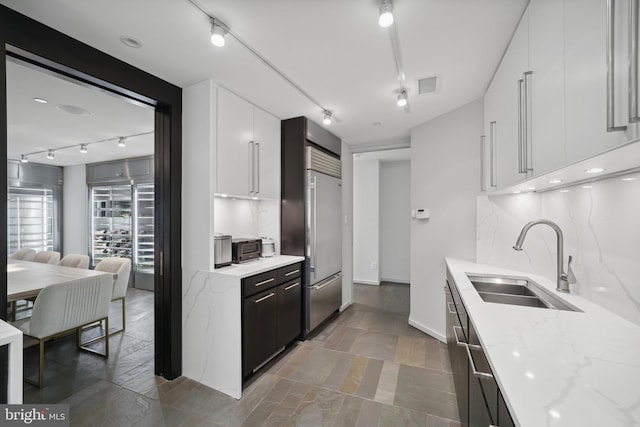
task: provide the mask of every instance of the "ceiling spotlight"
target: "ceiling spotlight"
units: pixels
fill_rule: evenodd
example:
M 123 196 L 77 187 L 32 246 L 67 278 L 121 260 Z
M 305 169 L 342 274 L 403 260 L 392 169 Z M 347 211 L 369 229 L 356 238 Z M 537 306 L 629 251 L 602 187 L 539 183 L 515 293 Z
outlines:
M 408 102 L 407 97 L 407 93 L 405 89 L 401 89 L 401 91 L 397 98 L 397 104 L 399 107 L 403 107 L 407 105 Z
M 324 114 L 323 123 L 326 125 L 330 125 L 332 122 L 332 114 L 330 111 L 326 110 L 325 109 Z
M 23 163 L 27 163 L 29 162 L 28 157 L 24 154 L 22 154 L 21 157 L 21 162 Z
M 124 137 L 120 137 L 118 141 L 118 147 L 125 148 L 126 146 L 126 138 Z
M 225 44 L 225 36 L 228 31 L 228 27 L 227 27 L 218 20 L 212 19 L 211 38 L 211 42 L 214 46 L 219 47 L 223 47 Z
M 37 98 L 33 98 L 33 102 L 34 101 L 38 103 L 45 104 L 49 102 L 46 99 L 42 98 L 35 97 Z
M 379 17 L 378 22 L 381 27 L 386 28 L 392 25 L 394 20 L 392 9 L 392 5 L 391 0 L 382 0 L 379 11 Z
M 87 154 L 88 150 L 87 149 L 87 144 L 81 144 L 80 147 L 80 153 L 85 154 Z
M 591 174 L 600 173 L 604 171 L 605 169 L 598 167 L 592 167 L 594 168 L 590 168 L 586 170 L 585 171 L 585 172 Z
M 53 160 L 55 156 L 54 151 L 50 149 L 49 151 L 48 149 L 48 153 L 46 157 L 51 160 Z

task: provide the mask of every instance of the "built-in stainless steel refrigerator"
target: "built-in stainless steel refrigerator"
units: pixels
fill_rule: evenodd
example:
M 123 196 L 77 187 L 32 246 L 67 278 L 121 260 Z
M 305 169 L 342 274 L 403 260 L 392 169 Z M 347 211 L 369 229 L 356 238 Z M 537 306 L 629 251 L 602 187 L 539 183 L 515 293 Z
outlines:
M 307 333 L 340 308 L 342 299 L 342 209 L 341 160 L 309 144 L 306 148 L 306 167 L 307 171 L 306 190 L 306 219 L 305 223 L 306 233 L 306 308 L 307 316 L 305 329 Z

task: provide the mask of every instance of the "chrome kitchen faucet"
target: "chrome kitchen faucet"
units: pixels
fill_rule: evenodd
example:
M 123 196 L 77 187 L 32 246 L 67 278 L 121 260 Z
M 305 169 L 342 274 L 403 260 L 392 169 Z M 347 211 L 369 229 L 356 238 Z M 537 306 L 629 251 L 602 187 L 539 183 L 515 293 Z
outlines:
M 563 270 L 563 235 L 562 231 L 558 225 L 550 220 L 541 219 L 529 222 L 523 227 L 513 248 L 518 251 L 522 251 L 522 247 L 526 235 L 530 228 L 538 224 L 544 224 L 549 226 L 556 232 L 557 238 L 557 285 L 556 290 L 562 292 L 570 292 L 569 285 L 575 283 L 576 279 L 571 269 L 572 255 L 568 257 L 567 274 Z

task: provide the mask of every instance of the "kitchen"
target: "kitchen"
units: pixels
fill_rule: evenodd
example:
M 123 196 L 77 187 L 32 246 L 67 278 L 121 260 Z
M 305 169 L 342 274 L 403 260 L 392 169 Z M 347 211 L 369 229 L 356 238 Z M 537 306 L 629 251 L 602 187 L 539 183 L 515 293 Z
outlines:
M 547 236 L 542 234 L 537 241 L 530 236 L 524 248 L 528 255 L 534 248 L 542 248 L 539 254 L 531 255 L 531 263 L 522 260 L 511 248 L 522 226 L 530 220 L 547 215 L 559 222 L 563 221 L 561 217 L 552 217 L 555 208 L 561 209 L 562 205 L 551 192 L 530 192 L 528 183 L 523 189 L 509 188 L 515 181 L 503 185 L 500 180 L 505 174 L 500 168 L 503 163 L 498 162 L 498 185 L 505 194 L 493 194 L 476 198 L 480 193 L 480 149 L 482 142 L 481 136 L 486 135 L 485 144 L 491 145 L 491 126 L 496 137 L 496 127 L 490 123 L 497 122 L 498 154 L 505 151 L 500 149 L 501 137 L 507 129 L 501 125 L 503 121 L 497 114 L 494 118 L 488 117 L 491 105 L 483 105 L 492 98 L 488 96 L 483 100 L 472 102 L 482 96 L 517 24 L 525 6 L 523 2 L 512 13 L 501 44 L 502 49 L 485 50 L 487 55 L 494 55 L 492 60 L 478 61 L 490 69 L 478 84 L 477 95 L 467 98 L 467 102 L 452 104 L 441 112 L 449 112 L 436 118 L 426 113 L 413 122 L 410 140 L 412 154 L 411 172 L 412 210 L 430 209 L 430 218 L 425 220 L 412 219 L 411 232 L 411 311 L 409 322 L 423 331 L 444 341 L 445 319 L 443 286 L 445 274 L 444 257 L 450 257 L 485 262 L 498 266 L 510 267 L 528 274 L 542 274 L 550 280 L 554 279 L 555 259 L 551 256 L 543 255 L 547 247 L 553 248 L 555 243 L 553 234 Z M 197 238 L 203 234 L 212 235 L 215 218 L 212 206 L 201 206 L 195 193 L 202 192 L 208 201 L 210 195 L 215 193 L 215 152 L 209 143 L 216 135 L 215 123 L 198 121 L 195 116 L 203 113 L 204 109 L 196 108 L 188 111 L 189 98 L 186 93 L 184 114 L 185 126 L 183 160 L 191 167 L 183 169 L 183 178 L 186 190 L 183 195 L 185 200 L 183 238 L 194 243 L 184 246 L 183 253 L 184 282 L 186 286 L 189 269 L 208 271 L 212 257 L 210 246 L 212 242 Z M 562 121 L 567 129 L 559 132 L 567 134 L 566 141 L 585 140 L 594 131 L 586 130 L 577 139 L 567 138 L 577 127 L 569 125 L 577 116 L 583 122 L 595 125 L 603 122 L 606 113 L 604 104 L 582 100 L 571 104 L 571 87 L 567 87 L 566 104 L 559 109 L 568 112 Z M 596 28 L 598 48 L 594 47 L 593 61 L 603 61 L 596 68 L 583 65 L 577 66 L 579 70 L 593 70 L 586 76 L 603 82 L 586 86 L 598 91 L 592 98 L 604 99 L 606 78 L 604 60 L 601 52 L 605 50 L 604 2 L 599 2 L 593 15 L 601 24 L 590 26 L 585 23 L 585 29 Z M 624 218 L 612 222 L 627 230 L 614 240 L 630 252 L 624 254 L 616 270 L 625 271 L 634 263 L 625 260 L 634 259 L 633 246 L 630 234 L 636 230 L 630 222 L 624 222 Z M 588 253 L 580 253 L 578 249 L 583 247 L 580 233 L 571 239 L 567 236 L 566 243 L 570 246 L 575 257 L 574 271 L 579 280 L 585 281 L 585 274 L 580 274 L 578 267 L 584 268 L 597 265 L 588 258 L 584 258 Z M 218 85 L 211 82 L 204 82 L 199 89 L 193 87 L 191 93 L 203 97 L 198 105 L 206 109 L 205 117 L 215 117 L 213 98 Z M 351 220 L 349 204 L 350 175 L 352 166 L 350 158 L 351 144 L 343 148 L 343 198 L 344 214 Z M 615 298 L 616 292 L 600 292 L 604 302 L 613 307 L 623 300 L 625 317 L 631 320 L 633 309 L 628 303 L 635 298 Z M 564 178 L 564 184 L 571 190 L 569 194 L 578 209 L 584 201 L 579 195 L 596 195 L 599 187 L 596 183 L 586 184 L 594 187 L 581 194 L 569 186 L 569 178 Z M 552 16 L 564 17 L 565 25 L 583 23 L 582 15 L 570 12 L 569 7 L 583 4 L 565 1 L 566 11 Z M 570 149 L 572 142 L 567 142 L 569 156 L 549 154 L 548 158 L 561 163 L 579 161 L 584 154 Z M 347 284 L 351 280 L 349 248 L 351 241 L 343 242 L 343 275 Z M 512 82 L 505 85 L 509 97 L 517 97 L 518 82 L 527 68 L 517 69 Z M 610 207 L 618 216 L 634 207 L 628 203 L 635 198 L 624 196 L 625 205 L 620 207 L 620 200 L 617 196 Z M 303 114 L 319 122 L 322 118 L 314 106 L 308 113 L 300 110 L 297 114 L 277 114 L 283 119 Z M 261 89 L 247 84 L 247 93 L 255 93 L 253 97 L 245 96 L 252 101 L 261 105 L 266 103 L 260 101 Z M 622 138 L 626 141 L 634 141 L 638 126 L 630 123 L 628 134 L 623 138 L 618 132 L 614 138 Z M 517 104 L 516 100 L 504 121 L 518 123 Z M 343 305 L 352 301 L 352 289 L 347 285 L 343 290 Z M 593 40 L 578 33 L 566 32 L 568 40 Z M 410 96 L 409 100 L 414 116 L 420 101 Z M 196 188 L 188 185 L 189 181 L 202 183 L 202 176 L 209 176 L 209 180 Z M 448 87 L 444 85 L 451 75 L 443 72 L 442 83 L 442 95 Z M 401 16 L 397 17 L 400 26 L 404 21 L 408 32 L 410 18 Z M 494 243 L 486 244 L 486 238 L 492 231 L 496 230 Z M 587 120 L 584 112 L 585 107 L 597 119 Z M 350 236 L 350 223 L 343 226 L 344 236 Z M 385 141 L 378 140 L 372 148 L 384 148 Z M 264 83 L 267 87 L 277 76 L 267 76 Z M 336 111 L 336 117 L 346 124 L 346 117 Z M 485 148 L 485 166 L 489 163 L 489 149 Z M 569 233 L 571 226 L 561 224 L 565 233 Z M 189 134 L 197 125 L 201 134 Z M 577 63 L 566 61 L 568 71 Z M 595 246 L 599 246 L 601 237 L 596 233 Z M 629 191 L 634 181 L 623 181 L 629 185 L 624 191 Z M 619 193 L 621 183 L 614 187 L 614 195 Z M 513 141 L 517 139 L 517 127 L 514 125 Z M 393 59 L 389 58 L 389 66 L 393 75 Z M 583 88 L 576 89 L 577 93 L 590 93 Z M 388 40 L 381 38 L 380 43 L 388 47 Z M 571 83 L 584 82 L 585 74 L 578 74 L 583 78 Z M 546 110 L 534 106 L 533 113 Z M 185 362 L 182 370 L 186 374 L 189 368 Z M 612 172 L 614 166 L 600 166 Z M 525 78 L 530 80 L 538 78 L 535 74 Z M 512 195 L 509 191 L 521 191 L 519 195 Z M 602 287 L 612 289 L 605 280 Z M 585 178 L 570 178 L 577 183 Z M 632 159 L 632 153 L 623 155 L 627 159 Z M 610 249 L 605 255 L 619 252 Z M 580 22 L 572 22 L 571 18 L 577 19 L 580 15 Z M 336 121 L 335 130 L 343 125 Z M 485 217 L 495 222 L 482 222 Z M 633 144 L 621 148 L 631 150 Z M 581 168 L 581 172 L 597 165 Z M 397 14 L 403 10 L 398 3 Z M 605 204 L 597 204 L 597 208 L 604 208 Z M 47 16 L 40 16 L 40 20 L 46 21 Z M 481 217 L 480 212 L 492 213 Z M 597 277 L 604 277 L 602 273 L 596 272 Z M 405 58 L 413 58 L 404 51 Z M 377 11 L 373 10 L 374 24 Z M 193 127 L 186 123 L 192 119 Z M 517 154 L 512 154 L 515 160 L 517 165 Z M 535 132 L 536 121 L 534 116 L 533 123 Z M 56 16 L 50 10 L 48 16 Z M 404 27 L 398 27 L 401 35 Z M 566 69 L 558 74 L 564 76 Z M 534 102 L 543 98 L 534 97 Z M 530 60 L 536 57 L 530 53 Z M 126 57 L 129 62 L 135 59 Z M 631 275 L 625 272 L 624 278 Z M 438 140 L 439 144 L 429 142 Z M 345 92 L 349 88 L 340 88 Z M 552 165 L 549 173 L 555 169 Z M 484 228 L 479 226 L 490 226 L 494 227 Z M 518 420 L 522 424 L 527 420 Z M 350 61 L 345 57 L 345 64 Z M 546 181 L 555 179 L 551 176 Z M 585 149 L 581 144 L 579 150 Z M 609 227 L 606 232 L 614 230 Z M 430 15 L 424 12 L 421 16 Z M 437 95 L 433 95 L 434 103 Z M 623 283 L 630 282 L 626 278 Z M 545 32 L 550 35 L 557 33 Z M 627 165 L 623 170 L 630 169 Z M 505 104 L 499 101 L 498 105 Z M 491 178 L 488 174 L 487 181 Z

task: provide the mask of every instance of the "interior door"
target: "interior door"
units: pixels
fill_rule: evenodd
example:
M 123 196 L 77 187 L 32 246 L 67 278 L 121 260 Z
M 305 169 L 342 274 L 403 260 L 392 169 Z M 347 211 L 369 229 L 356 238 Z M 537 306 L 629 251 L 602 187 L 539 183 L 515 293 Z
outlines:
M 312 266 L 309 285 L 312 285 L 342 270 L 342 226 L 341 222 L 342 212 L 342 202 L 341 179 L 314 171 L 308 171 L 309 186 L 309 200 L 310 204 L 309 215 L 309 226 L 308 230 L 310 234 L 308 254 Z

